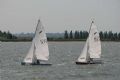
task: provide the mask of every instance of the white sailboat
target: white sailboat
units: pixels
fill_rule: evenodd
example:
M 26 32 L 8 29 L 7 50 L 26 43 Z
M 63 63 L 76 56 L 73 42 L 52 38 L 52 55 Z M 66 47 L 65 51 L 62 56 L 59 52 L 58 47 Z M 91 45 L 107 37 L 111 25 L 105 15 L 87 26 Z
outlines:
M 99 35 L 99 33 L 96 26 L 93 21 L 92 21 L 89 32 L 89 35 L 87 39 L 83 49 L 77 61 L 76 60 L 76 64 L 88 64 L 101 63 L 101 43 Z
M 46 65 L 52 65 L 48 63 L 43 63 L 46 62 L 47 62 L 49 58 L 49 51 L 48 46 L 47 39 L 46 35 L 45 30 L 40 20 L 38 20 L 38 22 L 35 33 L 32 43 L 32 44 L 29 50 L 27 55 L 22 63 L 23 65 L 26 64 L 39 65 L 43 65 L 41 64 Z

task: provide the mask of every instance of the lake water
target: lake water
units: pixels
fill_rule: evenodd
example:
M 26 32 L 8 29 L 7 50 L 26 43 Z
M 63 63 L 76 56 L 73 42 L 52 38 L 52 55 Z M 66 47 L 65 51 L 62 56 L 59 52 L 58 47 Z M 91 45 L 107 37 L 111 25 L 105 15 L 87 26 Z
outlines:
M 31 42 L 2 42 L 0 45 L 0 80 L 120 80 L 120 42 L 102 42 L 102 59 L 104 63 L 105 64 L 98 64 L 80 65 L 76 65 L 75 62 L 79 56 L 81 51 L 82 50 L 85 43 L 86 42 L 49 42 L 50 57 L 49 62 L 53 64 L 52 66 L 21 66 L 21 60 L 22 62 L 27 53 L 31 44 Z

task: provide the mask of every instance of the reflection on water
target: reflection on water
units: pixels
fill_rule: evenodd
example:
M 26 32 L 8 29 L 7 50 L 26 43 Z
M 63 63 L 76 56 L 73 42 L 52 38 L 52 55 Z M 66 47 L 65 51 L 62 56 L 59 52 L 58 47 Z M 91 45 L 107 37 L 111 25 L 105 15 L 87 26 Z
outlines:
M 49 42 L 50 58 L 49 62 L 53 64 L 52 66 L 21 66 L 21 62 L 24 58 L 26 55 L 31 44 L 30 42 L 2 42 L 0 46 L 0 79 L 3 80 L 119 80 L 120 78 L 120 43 L 118 42 L 103 42 L 102 45 L 102 59 L 104 62 L 104 64 L 100 64 L 82 65 L 76 65 L 75 62 L 80 54 L 80 53 L 83 48 L 85 42 Z

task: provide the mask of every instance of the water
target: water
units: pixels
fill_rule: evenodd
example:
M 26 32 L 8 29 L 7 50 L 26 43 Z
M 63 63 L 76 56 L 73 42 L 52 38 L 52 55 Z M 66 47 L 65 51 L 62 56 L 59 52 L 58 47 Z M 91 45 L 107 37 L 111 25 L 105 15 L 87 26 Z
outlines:
M 76 65 L 75 62 L 80 54 L 81 51 L 85 43 L 86 42 L 49 42 L 50 58 L 49 62 L 53 64 L 52 66 L 21 66 L 21 61 L 23 60 L 27 53 L 31 44 L 31 42 L 2 42 L 2 44 L 0 46 L 0 80 L 120 80 L 120 42 L 102 42 L 102 59 L 104 63 L 105 64 L 98 64 L 80 65 Z

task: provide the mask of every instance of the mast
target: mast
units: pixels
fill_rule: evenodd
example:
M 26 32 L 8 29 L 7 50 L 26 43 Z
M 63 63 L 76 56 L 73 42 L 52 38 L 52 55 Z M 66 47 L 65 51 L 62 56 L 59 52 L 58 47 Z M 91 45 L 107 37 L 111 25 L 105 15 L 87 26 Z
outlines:
M 89 29 L 88 35 L 89 33 L 88 38 L 88 44 L 87 48 L 88 46 L 87 50 L 89 50 L 89 46 L 90 48 L 89 43 L 89 39 L 90 31 L 93 23 L 94 23 L 93 19 L 92 21 Z M 88 62 L 89 61 L 91 60 L 90 55 L 90 53 L 89 55 L 87 51 Z
M 35 37 L 38 27 L 39 23 L 40 23 L 40 19 L 38 19 L 38 21 L 35 32 L 34 37 Z
M 33 55 L 33 62 L 31 63 L 35 63 L 37 60 L 36 53 L 35 55 L 36 47 L 34 42 L 34 44 Z
M 91 27 L 94 22 L 95 21 L 92 21 L 89 29 L 89 33 L 90 33 Z

